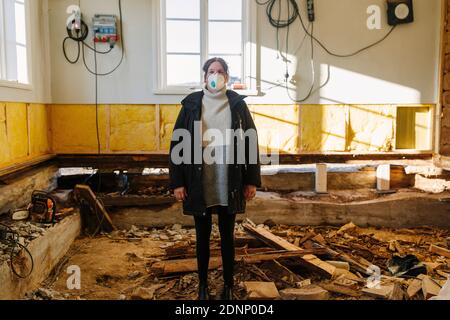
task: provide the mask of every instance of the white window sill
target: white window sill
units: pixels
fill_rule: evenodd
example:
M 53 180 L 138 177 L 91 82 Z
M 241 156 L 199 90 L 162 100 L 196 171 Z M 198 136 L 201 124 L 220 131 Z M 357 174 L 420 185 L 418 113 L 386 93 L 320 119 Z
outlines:
M 202 90 L 199 88 L 197 89 L 158 89 L 153 91 L 155 95 L 186 95 Z M 237 93 L 241 95 L 250 96 L 258 96 L 259 94 L 258 90 L 233 90 Z
M 4 87 L 11 88 L 15 89 L 26 90 L 30 91 L 33 90 L 33 86 L 30 84 L 19 83 L 14 81 L 0 80 L 0 87 Z

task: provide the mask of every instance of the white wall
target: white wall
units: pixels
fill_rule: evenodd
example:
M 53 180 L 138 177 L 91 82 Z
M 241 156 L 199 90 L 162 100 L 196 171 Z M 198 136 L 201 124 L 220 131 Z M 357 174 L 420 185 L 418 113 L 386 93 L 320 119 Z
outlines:
M 326 54 L 316 45 L 316 75 L 324 82 L 327 77 L 327 69 L 331 72 L 328 84 L 312 96 L 306 103 L 344 103 L 365 104 L 388 103 L 408 104 L 437 102 L 441 0 L 414 0 L 416 21 L 412 24 L 399 26 L 388 39 L 376 47 L 353 58 L 335 58 Z M 152 72 L 152 0 L 123 0 L 123 10 L 126 56 L 123 64 L 115 74 L 99 80 L 100 103 L 128 103 L 132 104 L 179 103 L 183 96 L 157 96 L 153 95 Z M 316 14 L 315 35 L 331 48 L 340 53 L 351 52 L 381 38 L 388 30 L 385 14 L 385 0 L 315 0 Z M 54 103 L 94 103 L 94 77 L 88 73 L 81 64 L 71 65 L 66 62 L 62 53 L 61 44 L 66 34 L 65 27 L 67 5 L 79 2 L 72 0 L 49 0 L 52 76 L 52 97 Z M 275 87 L 283 78 L 285 71 L 284 63 L 276 57 L 275 29 L 270 26 L 265 15 L 265 8 L 258 7 L 258 46 L 260 54 L 260 76 L 262 96 L 248 98 L 249 103 L 290 103 L 284 88 Z M 291 56 L 290 74 L 297 74 L 300 95 L 308 89 L 310 79 L 309 44 L 307 43 L 295 56 Z M 94 13 L 118 13 L 116 0 L 82 0 L 81 5 L 86 21 L 90 21 Z M 369 31 L 366 26 L 367 6 L 378 3 L 383 9 L 383 21 L 382 30 Z M 99 70 L 106 70 L 115 65 L 120 57 L 119 49 L 113 54 L 100 58 Z M 297 21 L 291 30 L 291 55 L 304 35 Z M 298 0 L 299 5 L 303 10 L 305 0 Z M 89 53 L 88 62 L 93 66 L 92 57 Z M 284 43 L 285 31 L 281 35 L 281 43 Z
M 31 67 L 29 76 L 30 76 L 31 89 L 22 89 L 6 87 L 0 85 L 0 101 L 9 102 L 47 103 L 51 103 L 50 68 L 50 58 L 49 33 L 47 0 L 29 0 L 29 15 L 30 19 L 29 32 L 30 32 L 28 48 L 31 59 L 30 63 Z

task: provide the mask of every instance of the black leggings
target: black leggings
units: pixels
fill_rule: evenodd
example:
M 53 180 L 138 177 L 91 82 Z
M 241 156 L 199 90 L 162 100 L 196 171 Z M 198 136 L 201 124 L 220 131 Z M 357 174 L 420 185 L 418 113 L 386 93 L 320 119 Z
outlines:
M 208 208 L 206 216 L 202 217 L 194 217 L 195 221 L 196 235 L 196 244 L 198 271 L 200 285 L 207 285 L 207 281 L 210 253 L 210 238 L 212 226 L 212 216 L 213 210 L 217 210 L 219 223 L 219 227 L 221 242 L 221 249 L 223 268 L 223 276 L 225 285 L 233 287 L 234 282 L 233 278 L 235 253 L 234 240 L 235 214 L 227 214 L 227 207 L 217 206 L 218 207 Z

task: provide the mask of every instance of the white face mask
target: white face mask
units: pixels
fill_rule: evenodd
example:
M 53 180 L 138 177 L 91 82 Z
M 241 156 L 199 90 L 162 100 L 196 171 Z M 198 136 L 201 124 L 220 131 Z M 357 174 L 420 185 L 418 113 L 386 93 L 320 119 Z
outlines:
M 217 92 L 221 90 L 225 87 L 225 78 L 222 74 L 216 73 L 215 74 L 211 74 L 208 78 L 207 85 L 209 90 L 213 92 Z

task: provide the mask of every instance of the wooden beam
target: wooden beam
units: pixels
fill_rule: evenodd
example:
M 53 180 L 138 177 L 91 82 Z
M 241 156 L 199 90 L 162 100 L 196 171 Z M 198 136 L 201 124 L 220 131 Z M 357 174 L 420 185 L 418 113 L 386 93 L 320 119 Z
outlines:
M 80 200 L 82 199 L 86 201 L 95 212 L 100 212 L 103 217 L 101 220 L 104 227 L 106 231 L 110 231 L 117 230 L 113 223 L 108 213 L 101 202 L 96 196 L 89 186 L 85 185 L 76 185 L 74 192 L 76 197 Z
M 168 260 L 154 263 L 151 267 L 151 270 L 158 275 L 168 275 L 172 274 L 196 272 L 198 269 L 196 258 L 187 258 L 189 259 Z M 319 251 L 314 249 L 315 250 L 308 250 L 292 252 L 293 251 L 280 251 L 247 255 L 242 255 L 236 256 L 235 261 L 241 261 L 248 264 L 254 264 L 267 261 L 305 256 L 314 253 L 323 253 L 323 250 L 319 249 Z M 222 266 L 222 257 L 218 256 L 210 257 L 209 268 L 211 270 L 216 269 Z
M 244 229 L 249 233 L 267 244 L 275 248 L 284 250 L 293 251 L 304 251 L 303 249 L 273 234 L 269 231 L 261 227 L 257 227 L 252 223 L 247 221 L 242 224 Z M 310 255 L 305 255 L 299 258 L 303 265 L 330 278 L 332 278 L 336 270 L 336 267 L 319 259 L 314 254 L 308 254 Z
M 68 167 L 90 167 L 115 170 L 124 170 L 134 168 L 144 169 L 145 168 L 168 168 L 169 154 L 155 153 L 150 154 L 146 153 L 141 154 L 104 154 L 100 155 L 92 154 L 61 154 L 57 156 L 58 164 L 61 168 Z M 420 160 L 433 160 L 433 154 L 428 152 L 400 153 L 395 152 L 385 153 L 363 153 L 359 154 L 342 152 L 344 153 L 324 153 L 316 154 L 312 153 L 304 154 L 281 154 L 279 157 L 279 162 L 284 165 L 295 164 L 335 163 L 355 163 L 367 161 Z
M 27 170 L 33 167 L 35 167 L 53 159 L 57 156 L 53 154 L 49 154 L 47 155 L 39 156 L 27 161 L 21 162 L 16 163 L 6 167 L 0 169 L 0 179 L 8 178 L 8 176 L 19 173 L 20 171 Z

